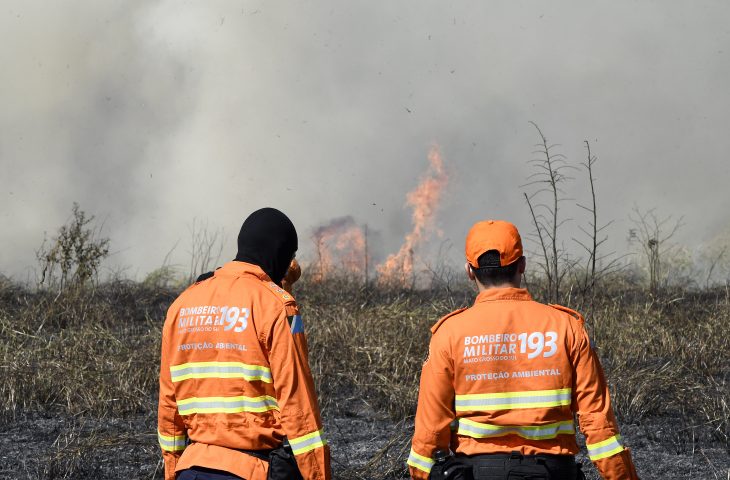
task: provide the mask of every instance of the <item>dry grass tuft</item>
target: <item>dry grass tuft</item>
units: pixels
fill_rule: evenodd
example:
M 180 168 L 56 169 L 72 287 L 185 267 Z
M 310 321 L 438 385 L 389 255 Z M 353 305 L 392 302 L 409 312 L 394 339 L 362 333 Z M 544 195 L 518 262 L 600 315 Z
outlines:
M 617 414 L 624 423 L 639 423 L 651 417 L 671 417 L 677 420 L 684 439 L 687 431 L 711 435 L 729 448 L 730 418 L 728 412 L 730 369 L 727 353 L 730 349 L 730 337 L 726 334 L 730 325 L 730 305 L 725 289 L 718 289 L 702 292 L 667 292 L 661 297 L 646 296 L 633 298 L 619 294 L 602 298 L 590 320 L 594 342 L 608 372 Z
M 173 296 L 141 291 L 137 285 L 126 283 L 112 283 L 93 290 L 69 290 L 59 295 L 48 292 L 32 292 L 22 289 L 3 289 L 0 307 L 0 364 L 3 374 L 0 384 L 0 418 L 7 421 L 24 412 L 42 411 L 62 412 L 71 415 L 89 414 L 99 417 L 119 415 L 149 410 L 151 396 L 157 388 L 159 345 L 162 313 Z

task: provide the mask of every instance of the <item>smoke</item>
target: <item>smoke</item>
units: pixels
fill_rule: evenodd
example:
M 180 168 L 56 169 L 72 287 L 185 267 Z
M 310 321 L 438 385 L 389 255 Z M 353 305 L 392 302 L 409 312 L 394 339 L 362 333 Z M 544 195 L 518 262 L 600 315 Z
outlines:
M 34 249 L 69 217 L 73 201 L 102 221 L 115 253 L 109 265 L 138 277 L 157 267 L 171 248 L 173 262 L 184 266 L 188 227 L 196 217 L 234 233 L 249 212 L 270 204 L 288 213 L 301 232 L 348 215 L 383 235 L 375 256 L 399 251 L 413 226 L 402 200 L 422 171 L 423 153 L 436 142 L 449 162 L 449 190 L 441 199 L 439 226 L 455 246 L 452 259 L 460 259 L 464 235 L 474 221 L 485 218 L 509 218 L 523 231 L 531 228 L 519 187 L 531 172 L 526 165 L 536 139 L 527 120 L 533 120 L 575 165 L 584 160 L 583 140 L 587 138 L 600 161 L 596 166 L 600 213 L 605 221 L 616 220 L 609 233 L 623 249 L 628 214 L 634 204 L 685 217 L 687 226 L 679 241 L 709 238 L 728 224 L 725 187 L 730 178 L 723 142 L 727 112 L 730 108 L 727 16 L 730 6 L 711 1 L 682 5 L 615 3 L 590 7 L 576 0 L 553 5 L 421 2 L 407 1 L 373 7 L 372 2 L 269 2 L 95 1 L 46 2 L 4 1 L 0 25 L 5 40 L 0 46 L 0 177 L 4 180 L 0 272 L 23 277 L 34 264 Z M 579 210 L 566 207 L 565 236 L 567 243 L 583 219 Z M 567 196 L 579 200 L 586 190 L 579 173 Z M 235 234 L 229 234 L 224 252 L 235 253 Z M 306 246 L 300 257 L 316 258 L 315 246 Z
M 0 262 L 2 270 L 21 274 L 32 261 L 34 248 L 40 245 L 45 231 L 51 236 L 70 216 L 72 202 L 77 201 L 104 225 L 104 233 L 110 236 L 119 260 L 144 270 L 139 263 L 149 261 L 142 252 L 144 243 L 157 247 L 150 239 L 171 225 L 163 221 L 156 224 L 164 215 L 163 173 L 170 165 L 165 137 L 178 129 L 190 102 L 174 93 L 186 88 L 182 64 L 147 48 L 147 41 L 137 27 L 145 2 L 105 3 L 96 2 L 53 4 L 42 2 L 18 3 L 14 7 L 8 4 L 9 14 L 0 16 L 0 28 L 7 37 L 0 50 L 4 70 L 0 80 L 0 96 L 3 106 L 0 115 L 0 160 L 6 186 L 5 221 L 13 223 L 13 228 L 6 228 Z M 168 249 L 174 244 L 162 233 Z

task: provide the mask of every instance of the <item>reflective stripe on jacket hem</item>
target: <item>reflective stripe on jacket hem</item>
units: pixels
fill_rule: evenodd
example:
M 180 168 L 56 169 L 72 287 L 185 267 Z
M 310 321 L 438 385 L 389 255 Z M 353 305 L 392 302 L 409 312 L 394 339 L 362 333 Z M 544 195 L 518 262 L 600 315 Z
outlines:
M 257 365 L 252 365 L 239 362 L 194 362 L 171 366 L 170 370 L 172 382 L 177 382 L 189 379 L 212 378 L 242 378 L 248 381 L 260 381 L 268 383 L 272 383 L 272 378 L 270 369 L 266 367 Z
M 407 462 L 408 465 L 415 468 L 420 470 L 429 474 L 435 462 L 434 459 L 430 458 L 420 455 L 411 449 Z
M 497 393 L 479 394 L 456 395 L 455 400 L 455 409 L 457 412 L 462 411 L 487 411 L 517 409 L 534 408 L 541 408 L 571 405 L 571 388 L 563 388 L 565 389 Z
M 215 413 L 229 413 L 252 412 L 257 413 L 280 409 L 276 401 L 272 396 L 263 395 L 265 396 L 253 397 L 238 396 L 234 397 L 194 397 L 178 400 L 177 404 L 180 415 Z
M 299 455 L 320 447 L 324 447 L 327 443 L 323 436 L 323 432 L 319 430 L 303 436 L 291 439 L 289 439 L 289 443 L 292 449 L 292 451 L 295 455 Z
M 622 452 L 624 448 L 620 441 L 621 439 L 620 435 L 616 435 L 606 440 L 592 444 L 586 444 L 590 460 L 594 461 L 609 457 Z
M 158 430 L 158 438 L 159 444 L 162 449 L 166 451 L 175 452 L 181 451 L 185 449 L 188 443 L 188 439 L 187 435 L 174 436 L 170 436 L 164 435 Z
M 480 423 L 468 419 L 462 418 L 459 421 L 458 434 L 474 438 L 486 438 L 503 436 L 513 434 L 526 439 L 537 440 L 556 438 L 560 434 L 575 434 L 574 424 L 572 420 L 536 426 L 505 426 Z

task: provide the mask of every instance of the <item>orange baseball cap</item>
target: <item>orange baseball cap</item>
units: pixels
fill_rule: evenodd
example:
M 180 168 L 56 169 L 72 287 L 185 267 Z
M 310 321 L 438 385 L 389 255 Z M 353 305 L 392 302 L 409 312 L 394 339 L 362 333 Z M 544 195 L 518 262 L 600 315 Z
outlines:
M 499 220 L 488 220 L 479 222 L 473 225 L 469 231 L 466 238 L 465 252 L 467 260 L 472 267 L 479 268 L 478 260 L 481 255 L 490 250 L 497 250 L 500 255 L 500 266 L 505 266 L 509 265 L 523 256 L 523 249 L 520 235 L 516 227 L 512 224 L 508 222 Z

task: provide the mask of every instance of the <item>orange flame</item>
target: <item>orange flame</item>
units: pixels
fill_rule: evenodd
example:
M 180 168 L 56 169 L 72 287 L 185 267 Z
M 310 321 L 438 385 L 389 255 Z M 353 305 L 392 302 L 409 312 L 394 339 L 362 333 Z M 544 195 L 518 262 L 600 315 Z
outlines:
M 365 275 L 367 264 L 366 239 L 362 228 L 355 223 L 351 216 L 333 219 L 329 224 L 318 227 L 313 234 L 313 239 L 315 243 L 318 258 L 314 266 L 312 280 L 316 282 L 322 282 L 337 272 L 359 275 Z
M 422 178 L 418 186 L 407 195 L 407 205 L 413 208 L 412 219 L 413 229 L 405 238 L 403 244 L 398 252 L 389 256 L 383 264 L 377 267 L 380 282 L 384 284 L 395 284 L 405 286 L 412 285 L 415 279 L 414 272 L 414 250 L 425 241 L 426 235 L 433 227 L 436 211 L 440 201 L 443 190 L 447 183 L 448 179 L 438 147 L 434 146 L 429 151 L 428 158 L 430 165 L 426 175 Z

